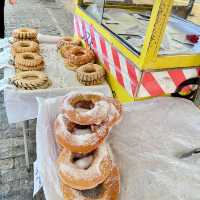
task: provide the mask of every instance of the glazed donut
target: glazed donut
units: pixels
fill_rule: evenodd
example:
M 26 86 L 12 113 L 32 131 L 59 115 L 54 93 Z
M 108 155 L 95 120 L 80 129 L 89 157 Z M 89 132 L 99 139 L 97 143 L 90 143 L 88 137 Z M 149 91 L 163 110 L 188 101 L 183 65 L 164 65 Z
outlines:
M 38 52 L 39 50 L 39 46 L 36 42 L 30 41 L 18 41 L 20 42 L 15 42 L 12 46 L 13 57 L 14 55 L 15 57 L 16 53 L 33 52 Z
M 110 106 L 108 102 L 104 99 L 102 94 L 96 93 L 75 92 L 70 93 L 64 97 L 62 105 L 62 110 L 64 114 L 65 117 L 71 121 L 77 124 L 83 125 L 100 124 L 107 118 L 109 109 Z
M 106 179 L 109 175 L 111 171 L 112 167 L 112 163 L 109 146 L 107 144 L 103 144 L 99 146 L 99 147 L 96 151 L 89 155 L 93 155 L 93 159 L 92 163 L 89 163 L 89 167 L 88 168 L 84 168 L 82 169 L 73 162 L 77 161 L 75 156 L 75 158 L 74 158 L 72 153 L 66 149 L 63 149 L 63 150 L 59 156 L 58 161 L 58 165 L 59 175 L 62 182 L 72 188 L 80 190 L 84 190 L 93 188 L 105 181 Z M 88 156 L 87 154 L 86 157 Z
M 21 72 L 17 73 L 14 77 L 10 79 L 10 82 L 16 86 L 18 88 L 27 89 L 32 90 L 30 89 L 45 88 L 43 87 L 47 86 L 48 79 L 47 75 L 41 72 L 35 71 L 28 71 L 24 72 Z M 49 86 L 49 83 L 48 84 Z
M 27 28 L 21 28 L 14 30 L 12 35 L 13 35 L 14 38 L 23 39 L 29 39 L 36 38 L 37 36 L 37 31 L 35 29 Z
M 27 52 L 29 53 L 25 53 L 17 54 L 15 58 L 15 65 L 19 65 L 27 67 L 36 67 L 40 65 L 44 64 L 43 61 L 42 55 L 41 57 L 39 54 L 35 53 Z
M 100 83 L 104 80 L 105 72 L 104 68 L 102 66 L 95 64 L 89 63 L 87 64 L 82 66 L 78 68 L 76 72 L 77 74 L 77 78 L 79 82 L 84 83 L 88 85 L 87 83 L 91 83 L 89 84 L 96 83 Z
M 107 124 L 103 123 L 99 125 L 81 126 L 69 121 L 69 120 L 64 117 L 63 114 L 59 114 L 56 119 L 54 123 L 54 131 L 56 140 L 58 145 L 68 149 L 69 150 L 74 153 L 88 153 L 96 149 L 100 144 L 104 142 L 105 139 L 108 134 L 108 128 Z
M 73 38 L 69 36 L 65 36 L 67 37 L 64 37 L 58 41 L 57 46 L 58 50 L 59 49 L 63 46 L 70 46 L 68 45 L 73 46 L 81 46 L 81 40 L 77 39 L 73 39 Z
M 69 54 L 70 53 L 68 57 L 67 57 L 65 61 L 66 66 L 67 68 L 67 64 L 68 65 L 75 68 L 80 67 L 82 65 L 89 63 L 94 63 L 95 61 L 95 55 L 93 51 L 88 48 L 78 47 L 79 46 L 75 47 L 74 47 L 69 50 Z
M 61 181 L 61 191 L 63 192 L 64 200 L 117 200 L 120 192 L 120 178 L 119 169 L 115 166 L 114 165 L 110 174 L 106 180 L 101 184 L 95 188 L 91 189 L 92 190 L 81 191 L 73 189 L 66 185 L 64 185 Z

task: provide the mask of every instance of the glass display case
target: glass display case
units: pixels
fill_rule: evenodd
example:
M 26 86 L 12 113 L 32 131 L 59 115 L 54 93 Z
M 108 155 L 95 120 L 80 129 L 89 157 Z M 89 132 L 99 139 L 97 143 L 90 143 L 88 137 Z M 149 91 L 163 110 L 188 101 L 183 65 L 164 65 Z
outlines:
M 111 0 L 77 0 L 77 5 L 74 19 L 75 35 L 81 37 L 85 42 L 89 46 L 94 50 L 98 58 L 99 62 L 103 64 L 107 72 L 109 82 L 114 94 L 122 101 L 125 102 L 143 98 L 147 98 L 157 96 L 169 95 L 176 91 L 178 87 L 191 78 L 199 77 L 200 71 L 200 42 L 199 38 L 200 34 L 200 2 L 193 0 Z M 190 86 L 184 92 L 189 91 Z
M 181 67 L 196 66 L 200 66 L 200 46 L 199 41 L 195 43 L 187 39 L 188 35 L 196 35 L 198 38 L 200 34 L 200 3 L 197 3 L 193 0 L 178 0 L 174 1 L 170 0 L 165 1 L 147 0 L 128 0 L 124 1 L 116 0 L 115 1 L 101 0 L 88 1 L 88 0 L 79 1 L 79 6 L 102 26 L 107 30 L 127 48 L 134 53 L 134 55 L 144 60 L 137 64 L 140 69 L 149 69 L 172 68 L 178 64 L 177 62 L 172 62 L 176 59 L 171 57 L 172 56 L 180 57 L 184 54 L 186 61 Z M 153 66 L 149 60 L 152 59 L 156 62 Z M 192 60 L 196 60 L 193 63 L 187 64 Z M 151 52 L 155 52 L 153 56 Z M 167 64 L 163 63 L 167 60 Z M 163 56 L 165 56 L 165 60 Z

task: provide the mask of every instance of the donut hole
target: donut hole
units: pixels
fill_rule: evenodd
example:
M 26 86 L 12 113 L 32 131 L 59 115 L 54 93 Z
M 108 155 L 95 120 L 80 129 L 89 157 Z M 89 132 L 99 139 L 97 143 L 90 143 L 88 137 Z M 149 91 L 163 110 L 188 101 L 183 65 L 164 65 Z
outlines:
M 103 184 L 101 184 L 96 187 L 92 189 L 79 191 L 83 197 L 84 196 L 86 198 L 90 199 L 94 199 L 101 198 L 105 190 L 103 186 Z
M 23 58 L 27 60 L 34 60 L 34 57 L 33 56 L 29 54 L 25 54 L 24 56 L 23 54 Z
M 31 76 L 27 76 L 23 77 L 23 79 L 30 80 L 34 80 L 38 78 L 39 77 L 33 75 Z
M 97 71 L 95 69 L 91 67 L 92 68 L 88 68 L 83 71 L 86 73 L 95 73 Z
M 68 120 L 67 126 L 67 130 L 71 133 L 75 135 L 85 135 L 90 134 L 92 133 L 92 129 L 90 125 L 82 125 L 76 124 L 72 122 L 69 122 Z
M 31 46 L 27 43 L 24 42 L 19 45 L 22 47 L 27 47 Z
M 85 54 L 83 51 L 78 51 L 73 53 L 75 54 L 73 55 L 77 56 L 81 56 Z
M 71 157 L 71 161 L 76 167 L 80 169 L 87 170 L 92 164 L 94 160 L 95 152 L 97 151 L 92 151 L 94 152 L 91 152 L 87 154 L 81 154 L 73 153 Z
M 81 100 L 75 103 L 74 104 L 74 108 L 75 108 L 80 110 L 81 109 L 85 110 L 83 109 L 88 110 L 95 108 L 94 107 L 94 103 L 90 100 Z

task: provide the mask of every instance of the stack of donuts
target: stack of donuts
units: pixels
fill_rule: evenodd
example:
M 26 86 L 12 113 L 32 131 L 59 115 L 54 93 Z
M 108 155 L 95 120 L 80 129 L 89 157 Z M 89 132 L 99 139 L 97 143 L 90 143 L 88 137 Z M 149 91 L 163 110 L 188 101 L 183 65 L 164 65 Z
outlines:
M 112 127 L 120 121 L 122 113 L 122 108 L 120 103 L 116 100 L 112 98 L 106 97 L 101 94 L 97 93 L 73 92 L 65 96 L 62 102 L 61 108 L 62 112 L 57 117 L 54 123 L 54 132 L 59 151 L 58 164 L 58 169 L 61 185 L 61 187 L 65 200 L 90 200 L 95 199 L 110 200 L 114 200 L 118 199 L 120 188 L 120 179 L 119 170 L 114 161 L 112 153 L 109 144 L 105 141 Z
M 46 75 L 42 72 L 40 71 L 44 70 L 44 62 L 43 58 L 40 54 L 40 50 L 39 45 L 37 39 L 37 31 L 33 29 L 25 28 L 21 28 L 13 31 L 12 35 L 14 39 L 14 41 L 11 47 L 11 50 L 12 56 L 14 60 L 14 64 L 16 71 L 17 75 L 12 78 L 10 82 L 18 88 L 23 89 L 29 90 L 42 89 L 48 88 L 50 86 L 51 82 Z
M 58 48 L 62 57 L 64 58 L 64 62 L 66 67 L 71 70 L 76 71 L 78 81 L 82 84 L 87 86 L 100 84 L 104 81 L 105 75 L 105 71 L 103 67 L 97 64 L 94 64 L 96 60 L 94 52 L 91 49 L 87 48 L 83 48 L 81 45 L 81 40 L 76 40 L 70 37 L 63 37 L 58 43 Z

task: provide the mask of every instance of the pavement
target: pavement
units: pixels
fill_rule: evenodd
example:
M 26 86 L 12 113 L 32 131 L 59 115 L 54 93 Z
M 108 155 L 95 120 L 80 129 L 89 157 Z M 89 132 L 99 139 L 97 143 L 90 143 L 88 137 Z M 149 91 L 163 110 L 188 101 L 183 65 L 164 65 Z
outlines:
M 36 157 L 35 130 L 36 120 L 30 120 L 30 134 L 28 138 L 29 150 L 31 165 L 31 171 L 27 172 L 25 164 L 22 128 L 21 124 L 8 124 L 4 105 L 3 94 L 1 91 L 0 96 L 0 200 L 29 200 L 33 199 L 33 169 L 32 164 Z M 32 27 L 37 29 L 40 33 L 52 35 L 73 35 L 73 15 L 65 9 L 63 3 L 59 0 L 55 2 L 52 0 L 16 0 L 19 2 L 14 7 L 7 4 L 5 8 L 5 15 L 6 36 L 10 36 L 13 30 L 20 27 Z M 34 199 L 40 200 L 45 199 L 42 192 Z M 3 72 L 0 70 L 0 80 L 3 76 Z

